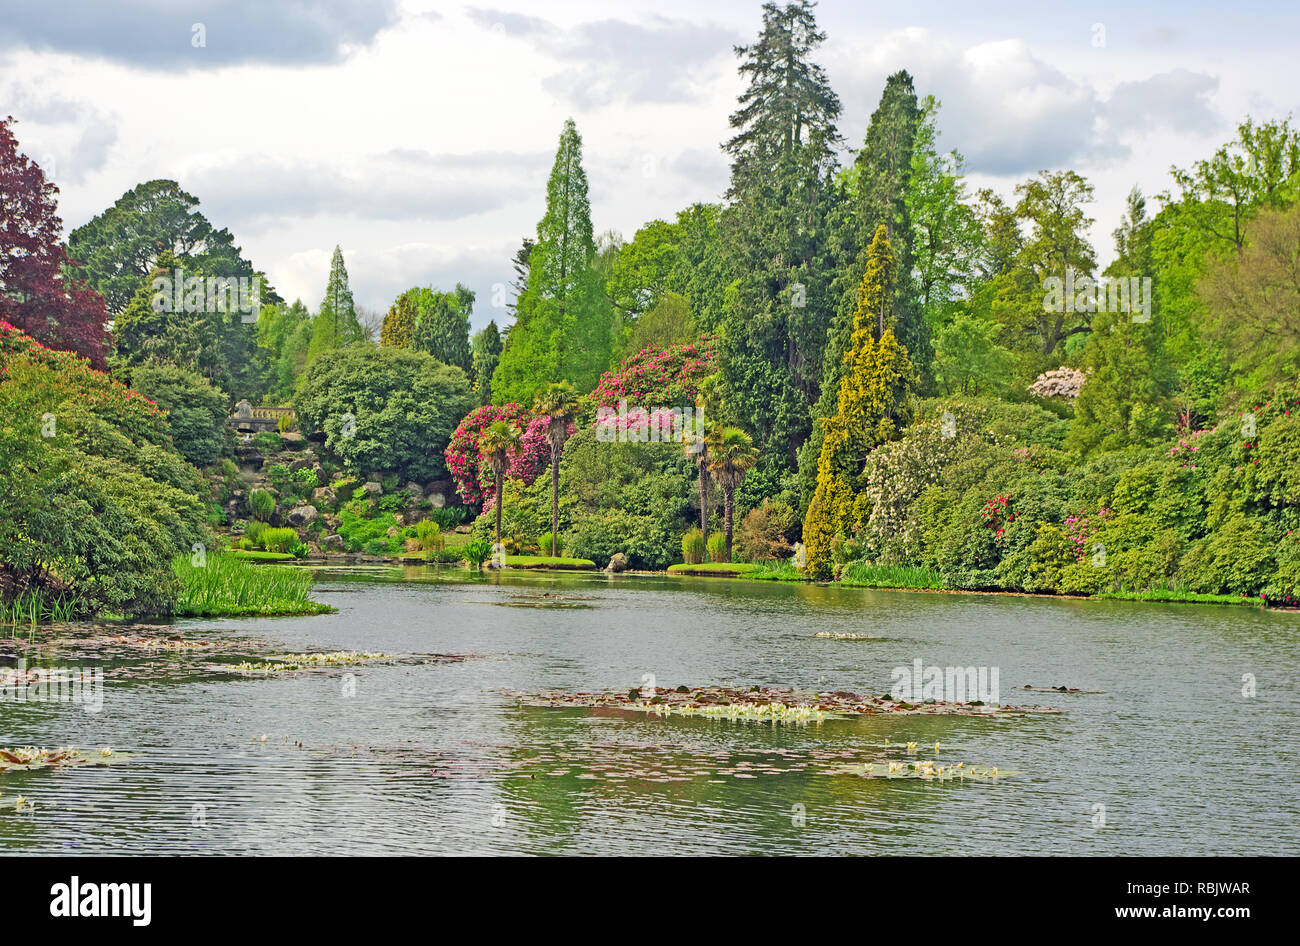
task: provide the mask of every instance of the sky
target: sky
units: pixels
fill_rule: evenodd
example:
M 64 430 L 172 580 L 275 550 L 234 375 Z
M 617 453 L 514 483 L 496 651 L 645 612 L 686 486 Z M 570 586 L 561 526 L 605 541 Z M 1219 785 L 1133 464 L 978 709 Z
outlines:
M 732 46 L 752 41 L 761 23 L 761 3 L 695 0 L 449 3 L 424 0 L 115 0 L 0 0 L 0 115 L 14 115 L 20 145 L 60 187 L 60 213 L 69 231 L 92 218 L 141 181 L 177 180 L 215 226 L 229 228 L 246 255 L 284 297 L 319 306 L 334 245 L 343 250 L 356 302 L 379 317 L 406 287 L 465 283 L 478 293 L 472 326 L 508 322 L 510 259 L 543 215 L 546 181 L 563 121 L 572 116 L 583 136 L 594 227 L 630 239 L 639 227 L 698 201 L 720 201 L 728 178 L 721 146 L 742 84 Z M 1103 265 L 1113 254 L 1112 236 L 1134 185 L 1153 196 L 1172 187 L 1170 165 L 1187 167 L 1233 138 L 1238 121 L 1286 118 L 1300 105 L 1300 6 L 1291 2 L 1067 3 L 874 2 L 821 0 L 816 15 L 828 37 L 818 56 L 845 107 L 838 125 L 849 149 L 859 146 L 888 74 L 906 67 L 919 93 L 939 98 L 940 148 L 963 154 L 970 188 L 991 187 L 1009 198 L 1017 184 L 1044 169 L 1074 168 L 1095 186 L 1092 237 Z

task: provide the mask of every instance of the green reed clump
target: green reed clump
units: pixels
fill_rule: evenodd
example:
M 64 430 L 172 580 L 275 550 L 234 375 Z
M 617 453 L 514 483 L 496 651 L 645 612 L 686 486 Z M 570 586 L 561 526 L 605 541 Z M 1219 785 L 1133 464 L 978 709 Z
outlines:
M 314 579 L 310 571 L 281 565 L 259 565 L 221 554 L 208 555 L 202 566 L 194 564 L 188 556 L 178 556 L 172 564 L 180 585 L 174 614 L 178 616 L 207 617 L 214 616 L 311 614 L 333 611 L 333 608 L 310 599 L 309 595 Z
M 845 565 L 841 577 L 841 583 L 849 585 L 858 585 L 870 587 L 916 589 L 940 589 L 944 586 L 939 572 L 926 566 L 893 565 L 879 564 L 860 560 Z
M 0 598 L 0 625 L 19 625 L 34 626 L 50 623 L 65 623 L 72 620 L 76 614 L 76 606 L 73 600 L 63 595 L 58 595 L 37 587 L 28 590 L 10 599 Z

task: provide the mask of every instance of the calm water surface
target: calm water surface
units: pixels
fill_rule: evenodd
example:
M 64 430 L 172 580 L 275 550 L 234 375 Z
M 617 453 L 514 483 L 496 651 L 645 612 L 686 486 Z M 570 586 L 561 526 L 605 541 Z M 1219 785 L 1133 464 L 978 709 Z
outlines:
M 108 667 L 102 713 L 69 704 L 0 703 L 0 745 L 111 746 L 130 757 L 115 765 L 0 775 L 0 854 L 453 854 L 531 853 L 676 854 L 1300 854 L 1298 616 L 1238 608 L 885 592 L 777 583 L 522 573 L 468 580 L 463 570 L 322 571 L 316 594 L 340 613 L 320 617 L 181 621 L 168 629 L 226 645 L 226 655 L 328 649 L 471 656 L 460 662 L 414 662 L 251 678 L 213 670 L 215 655 L 87 647 L 83 628 L 54 643 L 0 637 L 0 662 Z M 1003 701 L 1059 706 L 1063 714 L 991 719 L 945 717 L 837 720 L 800 728 L 519 706 L 511 690 L 627 690 L 651 673 L 657 685 L 784 685 L 807 689 L 885 692 L 895 666 L 998 666 Z M 909 757 L 883 739 L 920 744 L 920 757 L 980 764 L 1021 773 L 992 782 L 887 781 L 824 773 L 838 763 Z M 1072 686 L 1105 691 L 1098 695 L 1015 694 L 1021 684 Z M 819 639 L 818 632 L 872 635 L 870 640 Z M 1244 674 L 1254 674 L 1257 696 L 1242 697 Z M 18 794 L 36 803 L 36 810 L 15 811 Z M 159 633 L 125 625 L 112 633 Z

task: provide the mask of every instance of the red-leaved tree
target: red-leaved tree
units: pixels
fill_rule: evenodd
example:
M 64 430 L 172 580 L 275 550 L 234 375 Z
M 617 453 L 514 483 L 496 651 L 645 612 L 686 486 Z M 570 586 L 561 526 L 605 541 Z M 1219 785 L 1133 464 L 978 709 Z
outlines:
M 101 295 L 68 275 L 72 265 L 60 238 L 62 223 L 56 212 L 57 187 L 46 179 L 40 167 L 18 149 L 18 143 L 11 130 L 12 116 L 0 122 L 0 320 L 7 321 L 48 347 L 75 352 L 89 359 L 94 368 L 105 369 L 107 340 L 105 304 Z

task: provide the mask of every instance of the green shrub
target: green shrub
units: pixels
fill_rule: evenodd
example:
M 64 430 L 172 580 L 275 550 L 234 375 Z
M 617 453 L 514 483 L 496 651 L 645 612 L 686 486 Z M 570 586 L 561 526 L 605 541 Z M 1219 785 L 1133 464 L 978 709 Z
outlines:
M 367 541 L 364 546 L 364 550 L 365 554 L 375 556 L 386 555 L 389 551 L 386 541 L 378 538 L 374 538 Z
M 747 513 L 735 537 L 735 550 L 741 561 L 754 562 L 768 562 L 788 559 L 793 551 L 792 542 L 798 535 L 798 519 L 792 507 L 786 503 L 778 500 L 764 500 L 759 506 L 752 509 Z
M 200 375 L 187 369 L 168 364 L 144 364 L 131 369 L 131 381 L 133 388 L 154 401 L 168 413 L 168 422 L 176 449 L 195 466 L 205 467 L 216 461 L 224 445 L 228 400 L 225 394 Z
M 419 542 L 422 550 L 426 551 L 441 552 L 445 546 L 445 540 L 437 523 L 431 520 L 420 520 L 414 527 L 414 536 Z
M 703 532 L 696 527 L 689 530 L 683 535 L 681 543 L 683 562 L 687 564 L 699 564 L 703 562 L 706 549 Z
M 469 510 L 463 506 L 453 507 L 431 507 L 427 513 L 427 518 L 437 523 L 442 530 L 449 531 L 464 522 L 467 517 Z
M 278 492 L 282 495 L 289 491 L 293 476 L 289 467 L 283 463 L 274 463 L 265 468 L 264 474 L 267 482 Z
M 318 476 L 314 468 L 308 467 L 291 472 L 291 476 L 294 492 L 298 495 L 304 497 L 309 496 L 313 490 L 319 486 Z
M 316 613 L 333 610 L 310 599 L 309 594 L 313 581 L 311 572 L 302 568 L 252 564 L 233 557 L 219 554 L 208 556 L 203 566 L 196 566 L 187 555 L 177 556 L 173 563 L 174 578 L 181 586 L 175 613 L 180 616 L 215 616 L 249 614 L 293 614 Z
M 261 454 L 266 455 L 280 452 L 283 447 L 283 440 L 278 433 L 267 431 L 260 431 L 252 437 L 251 442 Z
M 396 552 L 399 540 L 394 540 L 392 546 L 389 545 L 388 530 L 397 526 L 393 514 L 385 513 L 372 519 L 357 514 L 355 500 L 340 511 L 339 535 L 344 539 L 346 550 L 354 552 L 366 549 L 370 542 L 378 541 L 384 544 L 386 550 Z M 367 554 L 382 554 L 373 552 Z
M 252 548 L 258 548 L 262 547 L 263 536 L 269 527 L 264 521 L 254 519 L 247 522 L 244 534 L 244 539 L 250 542 Z
M 463 546 L 462 551 L 465 561 L 476 566 L 480 565 L 492 555 L 492 544 L 483 540 L 474 540 Z
M 540 534 L 537 538 L 535 543 L 541 556 L 550 556 L 552 547 L 552 534 L 549 530 Z M 565 548 L 563 536 L 560 536 L 556 542 L 557 555 L 563 557 Z
M 294 545 L 300 543 L 296 530 L 286 527 L 284 528 L 271 528 L 264 531 L 261 536 L 261 544 L 267 551 L 284 553 L 289 551 Z
M 265 522 L 269 520 L 274 513 L 276 506 L 276 501 L 272 494 L 264 490 L 254 489 L 248 494 L 248 505 L 251 512 L 256 518 Z
M 724 534 L 720 532 L 715 532 L 709 535 L 707 542 L 707 548 L 709 560 L 716 563 L 724 563 L 729 561 L 726 552 L 726 539 Z
M 309 552 L 308 546 L 304 543 L 300 541 L 294 544 L 289 550 L 292 555 L 297 559 L 302 559 L 306 558 Z

